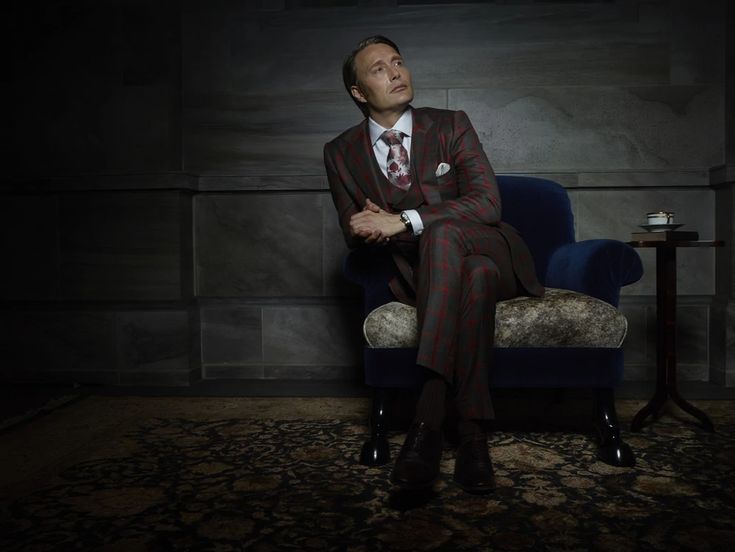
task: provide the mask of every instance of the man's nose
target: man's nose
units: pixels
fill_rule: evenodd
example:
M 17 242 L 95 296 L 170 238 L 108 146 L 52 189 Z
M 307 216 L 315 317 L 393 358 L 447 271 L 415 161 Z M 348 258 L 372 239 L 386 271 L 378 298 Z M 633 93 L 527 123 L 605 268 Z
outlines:
M 390 70 L 389 77 L 390 75 L 390 80 L 395 80 L 400 77 L 400 71 L 395 67 L 391 67 Z

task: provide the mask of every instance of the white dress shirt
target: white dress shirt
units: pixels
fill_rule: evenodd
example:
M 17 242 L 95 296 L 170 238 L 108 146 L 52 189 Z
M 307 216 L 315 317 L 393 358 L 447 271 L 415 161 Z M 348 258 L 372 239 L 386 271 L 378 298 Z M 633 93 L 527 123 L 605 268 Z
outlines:
M 387 179 L 387 158 L 389 151 L 389 146 L 381 137 L 386 130 L 392 130 L 383 127 L 371 118 L 368 121 L 371 141 L 376 159 L 381 170 Z M 402 143 L 408 154 L 410 163 L 412 130 L 412 111 L 409 107 L 401 116 L 392 128 L 403 133 L 404 135 Z M 420 235 L 423 231 L 424 227 L 419 213 L 415 210 L 404 210 L 410 221 L 414 236 Z M 414 181 L 411 185 L 415 185 Z

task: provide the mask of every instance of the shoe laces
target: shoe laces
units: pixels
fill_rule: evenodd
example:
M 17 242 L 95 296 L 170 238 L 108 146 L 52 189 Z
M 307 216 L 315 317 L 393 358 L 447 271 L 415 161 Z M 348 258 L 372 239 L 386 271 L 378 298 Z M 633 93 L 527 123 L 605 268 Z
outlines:
M 410 447 L 413 451 L 421 447 L 428 434 L 428 431 L 417 431 L 413 436 L 413 438 L 409 444 Z

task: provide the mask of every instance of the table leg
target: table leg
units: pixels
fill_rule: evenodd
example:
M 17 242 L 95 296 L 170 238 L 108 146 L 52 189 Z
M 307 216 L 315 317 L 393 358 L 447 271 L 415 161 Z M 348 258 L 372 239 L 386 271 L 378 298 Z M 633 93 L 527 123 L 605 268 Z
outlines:
M 668 394 L 676 405 L 686 412 L 700 420 L 707 431 L 714 431 L 714 426 L 706 414 L 692 405 L 679 394 L 677 383 L 676 360 L 676 304 L 677 300 L 676 281 L 676 247 L 671 247 L 657 248 L 657 267 L 663 267 L 664 274 L 659 275 L 657 269 L 657 278 L 662 280 L 656 284 L 662 285 L 663 295 L 659 301 L 657 297 L 657 308 L 661 309 L 662 317 L 664 326 L 657 337 L 662 340 L 664 350 L 659 361 L 665 363 L 666 386 Z
M 714 432 L 714 425 L 707 415 L 702 411 L 692 405 L 680 396 L 676 388 L 672 388 L 670 391 L 671 398 L 681 409 L 700 420 L 704 429 L 711 432 Z
M 676 247 L 657 247 L 656 271 L 657 275 L 656 287 L 657 291 L 657 368 L 656 391 L 653 397 L 646 406 L 637 413 L 631 424 L 631 430 L 636 431 L 640 430 L 646 418 L 652 414 L 656 417 L 669 396 L 683 410 L 697 418 L 701 421 L 705 429 L 714 431 L 713 424 L 703 412 L 693 406 L 680 396 L 677 387 L 676 364 L 676 302 L 677 298 L 676 263 Z
M 658 418 L 661 408 L 666 401 L 667 397 L 666 390 L 662 393 L 657 390 L 653 397 L 635 416 L 631 423 L 631 431 L 636 432 L 642 428 L 643 424 L 648 417 L 652 415 L 654 418 Z
M 668 398 L 670 377 L 672 370 L 675 372 L 676 276 L 676 248 L 658 247 L 656 251 L 656 296 L 657 300 L 656 323 L 656 353 L 657 365 L 655 394 L 648 404 L 637 413 L 631 424 L 631 431 L 639 431 L 647 417 L 652 415 L 657 418 L 661 409 Z

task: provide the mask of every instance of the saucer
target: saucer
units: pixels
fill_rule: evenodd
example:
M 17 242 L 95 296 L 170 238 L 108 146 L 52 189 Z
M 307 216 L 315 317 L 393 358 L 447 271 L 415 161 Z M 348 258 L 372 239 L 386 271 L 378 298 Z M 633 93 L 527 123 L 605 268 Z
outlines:
M 658 232 L 670 230 L 674 230 L 684 225 L 683 224 L 675 223 L 670 224 L 643 224 L 639 226 L 647 231 L 654 232 Z

